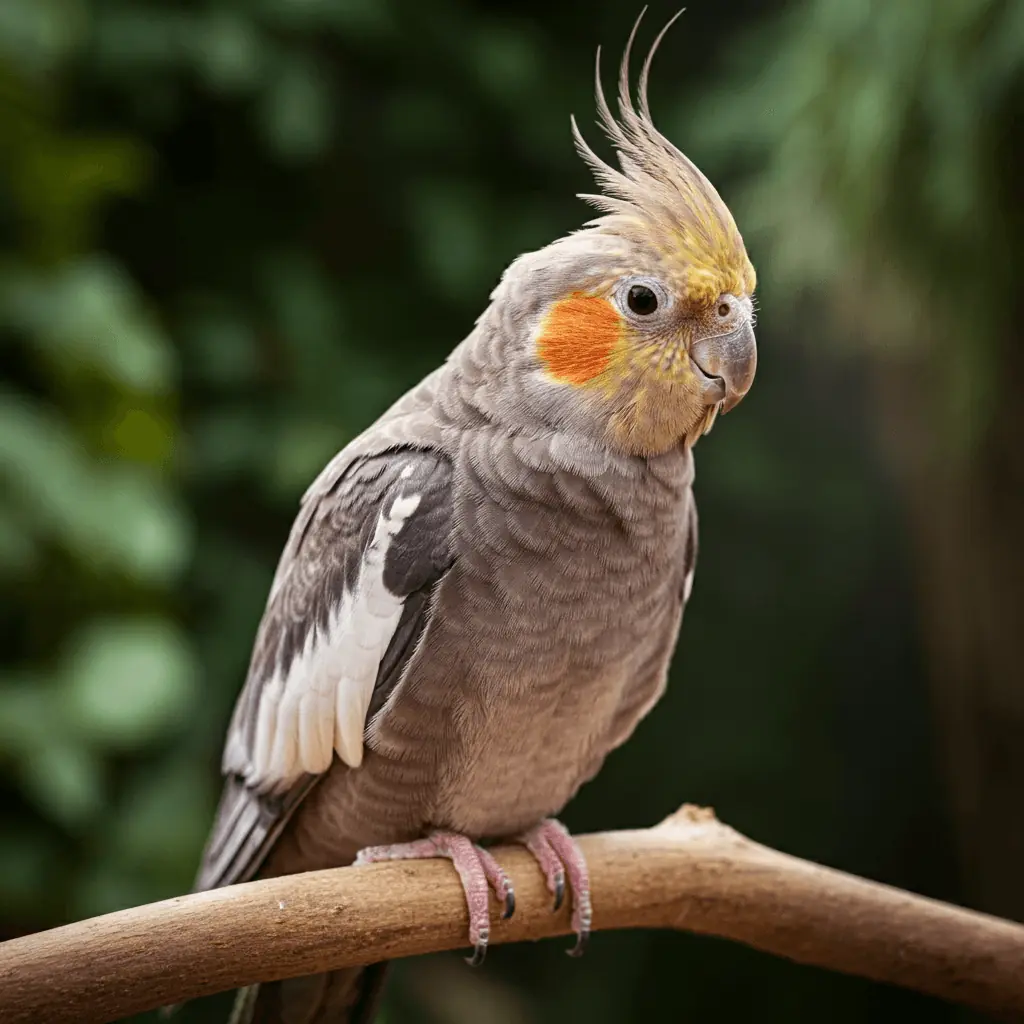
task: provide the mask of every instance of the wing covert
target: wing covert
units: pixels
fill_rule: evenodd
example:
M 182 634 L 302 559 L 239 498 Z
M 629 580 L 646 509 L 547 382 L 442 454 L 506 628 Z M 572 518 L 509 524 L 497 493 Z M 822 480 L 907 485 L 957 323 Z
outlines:
M 450 565 L 451 466 L 447 458 L 431 450 L 397 448 L 381 454 L 334 460 L 308 491 L 283 551 L 256 639 L 247 677 L 230 722 L 222 763 L 227 780 L 196 887 L 205 888 L 251 877 L 271 842 L 335 756 L 354 769 L 362 762 L 365 725 L 397 682 L 429 613 L 431 591 Z

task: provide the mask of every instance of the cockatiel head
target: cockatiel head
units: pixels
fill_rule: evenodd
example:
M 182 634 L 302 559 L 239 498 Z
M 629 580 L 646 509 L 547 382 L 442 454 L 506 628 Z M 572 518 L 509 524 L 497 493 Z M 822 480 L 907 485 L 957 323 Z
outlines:
M 654 127 L 646 96 L 652 56 L 672 21 L 661 31 L 644 63 L 638 84 L 638 108 L 631 97 L 629 58 L 639 19 L 624 52 L 619 78 L 618 119 L 611 113 L 600 83 L 599 58 L 596 91 L 600 123 L 617 150 L 619 170 L 606 163 L 587 145 L 573 118 L 572 127 L 578 152 L 592 169 L 604 193 L 581 196 L 603 212 L 582 229 L 513 262 L 494 293 L 490 313 L 499 317 L 508 343 L 503 347 L 501 377 L 514 385 L 515 409 L 526 418 L 632 455 L 656 455 L 682 443 L 690 445 L 710 429 L 719 410 L 728 411 L 742 399 L 752 383 L 756 365 L 753 295 L 756 275 L 730 211 L 702 172 Z

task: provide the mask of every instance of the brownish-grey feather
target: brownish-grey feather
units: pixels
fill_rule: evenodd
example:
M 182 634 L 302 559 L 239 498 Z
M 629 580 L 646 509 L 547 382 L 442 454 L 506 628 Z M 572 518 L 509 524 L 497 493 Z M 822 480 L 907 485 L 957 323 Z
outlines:
M 310 632 L 324 631 L 332 610 L 352 586 L 379 513 L 399 482 L 422 497 L 417 511 L 388 552 L 384 567 L 384 582 L 391 592 L 406 598 L 401 618 L 377 670 L 371 709 L 379 709 L 393 688 L 424 625 L 430 591 L 449 565 L 450 463 L 442 455 L 411 449 L 397 449 L 381 455 L 357 457 L 347 464 L 333 463 L 329 477 L 310 493 L 285 549 L 258 634 L 245 687 L 239 699 L 226 746 L 225 763 L 228 776 L 196 885 L 197 890 L 250 879 L 295 809 L 317 783 L 319 776 L 304 774 L 280 790 L 270 781 L 247 779 L 262 688 L 275 673 L 284 672 L 305 647 Z

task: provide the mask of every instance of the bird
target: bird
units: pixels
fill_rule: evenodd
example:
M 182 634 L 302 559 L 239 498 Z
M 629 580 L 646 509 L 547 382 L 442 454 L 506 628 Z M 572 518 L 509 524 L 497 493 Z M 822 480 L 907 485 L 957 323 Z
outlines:
M 223 749 L 224 788 L 194 887 L 203 890 L 258 878 L 393 859 L 448 858 L 458 873 L 467 901 L 471 963 L 483 959 L 490 933 L 490 892 L 505 917 L 515 913 L 514 884 L 484 844 L 499 839 L 522 843 L 536 860 L 557 908 L 568 895 L 579 953 L 593 924 L 586 858 L 556 816 L 660 699 L 693 583 L 698 543 L 693 451 L 698 440 L 748 393 L 756 371 L 754 270 L 731 212 L 705 174 L 654 126 L 647 95 L 652 58 L 672 21 L 656 36 L 633 88 L 629 61 L 640 19 L 636 20 L 620 63 L 616 117 L 604 95 L 598 49 L 595 92 L 599 123 L 617 154 L 617 168 L 595 154 L 572 117 L 574 146 L 595 177 L 599 192 L 580 194 L 598 213 L 578 229 L 510 262 L 472 329 L 444 361 L 334 457 L 306 491 L 277 568 Z M 386 964 L 250 986 L 239 991 L 232 1021 L 319 1024 L 373 1020 Z

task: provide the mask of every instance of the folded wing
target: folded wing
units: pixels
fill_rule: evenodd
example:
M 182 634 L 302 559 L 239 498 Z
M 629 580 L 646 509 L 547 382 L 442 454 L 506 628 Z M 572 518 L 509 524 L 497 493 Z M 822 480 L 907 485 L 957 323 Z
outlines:
M 224 751 L 225 787 L 195 888 L 209 888 L 250 878 L 291 814 L 336 758 L 354 770 L 361 764 L 367 718 L 381 708 L 397 682 L 429 614 L 430 594 L 450 565 L 451 467 L 446 458 L 431 450 L 398 448 L 380 454 L 335 460 L 308 491 L 281 558 L 258 634 L 246 683 L 236 705 Z

